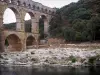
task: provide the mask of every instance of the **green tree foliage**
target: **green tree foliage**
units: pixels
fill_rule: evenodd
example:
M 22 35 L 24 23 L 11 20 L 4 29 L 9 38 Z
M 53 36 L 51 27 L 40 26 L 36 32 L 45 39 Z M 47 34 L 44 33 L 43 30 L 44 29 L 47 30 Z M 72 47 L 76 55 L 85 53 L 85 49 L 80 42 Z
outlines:
M 75 37 L 74 39 L 75 35 L 75 30 L 73 28 L 67 27 L 69 28 L 65 28 L 63 32 L 64 33 L 64 37 L 66 41 L 74 41 Z
M 27 20 L 29 21 L 25 21 L 24 26 L 25 24 L 25 32 L 31 32 L 31 26 L 32 28 L 31 21 L 32 20 Z M 16 23 L 11 23 L 7 24 L 4 24 L 4 28 L 10 30 L 16 30 Z
M 4 28 L 7 29 L 16 30 L 16 23 L 12 23 L 8 24 L 4 24 Z
M 100 38 L 100 17 L 96 16 L 97 17 L 92 17 L 89 21 L 87 25 L 89 27 L 87 28 L 89 32 L 92 37 L 92 40 L 97 40 L 95 39 L 99 40 Z
M 40 17 L 39 23 L 39 27 L 40 39 L 44 39 L 45 38 L 44 33 L 44 20 L 41 18 Z
M 60 12 L 56 12 L 59 14 L 55 15 L 55 17 L 51 19 L 50 25 L 51 25 L 49 30 L 50 34 L 53 34 L 50 36 L 55 37 L 59 37 L 63 35 L 63 33 L 62 26 L 63 28 L 62 23 L 62 18 L 60 14 L 58 13 Z M 58 33 L 60 34 L 57 34 Z
M 51 27 L 50 25 L 50 30 L 49 30 L 52 37 L 61 37 L 68 41 L 89 41 L 100 40 L 100 0 L 80 0 L 76 3 L 72 3 L 63 7 L 60 9 L 58 9 L 56 14 L 55 17 L 53 17 L 50 23 Z

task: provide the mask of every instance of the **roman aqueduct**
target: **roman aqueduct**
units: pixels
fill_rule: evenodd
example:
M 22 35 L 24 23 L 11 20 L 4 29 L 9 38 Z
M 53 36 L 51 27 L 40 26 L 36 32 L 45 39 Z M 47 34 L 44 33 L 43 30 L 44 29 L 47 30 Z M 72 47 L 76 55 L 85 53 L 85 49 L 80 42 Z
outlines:
M 42 3 L 35 2 L 31 0 L 0 0 L 0 52 L 4 52 L 6 50 L 5 47 L 5 41 L 7 38 L 9 45 L 7 48 L 11 51 L 21 51 L 26 50 L 26 47 L 31 45 L 35 45 L 33 44 L 37 45 L 38 44 L 39 34 L 39 22 L 40 16 L 44 16 L 45 17 L 44 22 L 44 33 L 47 34 L 48 34 L 48 32 L 49 22 L 53 15 L 55 14 L 56 10 L 52 8 L 50 8 L 41 4 Z M 3 17 L 4 11 L 8 8 L 9 8 L 15 13 L 16 17 L 16 29 L 14 30 L 7 30 L 4 28 L 3 21 Z M 31 32 L 25 32 L 24 21 L 25 21 L 24 18 L 26 13 L 29 13 L 31 17 Z

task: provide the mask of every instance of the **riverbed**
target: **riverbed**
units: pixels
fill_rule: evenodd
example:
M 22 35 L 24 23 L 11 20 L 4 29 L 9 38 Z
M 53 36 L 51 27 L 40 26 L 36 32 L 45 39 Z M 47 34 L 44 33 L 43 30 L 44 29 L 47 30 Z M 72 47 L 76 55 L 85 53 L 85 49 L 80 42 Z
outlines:
M 41 49 L 28 49 L 27 51 L 19 52 L 5 52 L 0 54 L 0 64 L 9 65 L 18 65 L 31 66 L 35 65 L 36 66 L 42 66 L 47 65 L 56 66 L 54 65 L 58 66 L 60 65 L 61 66 L 91 66 L 99 64 L 100 66 L 100 49 L 95 49 L 79 48 L 43 48 Z

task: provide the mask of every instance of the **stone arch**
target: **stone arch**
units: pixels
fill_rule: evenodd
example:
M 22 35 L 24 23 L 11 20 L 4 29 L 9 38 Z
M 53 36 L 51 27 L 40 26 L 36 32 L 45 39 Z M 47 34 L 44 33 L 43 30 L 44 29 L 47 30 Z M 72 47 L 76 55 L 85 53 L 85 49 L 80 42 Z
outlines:
M 30 12 L 28 12 L 32 19 L 33 18 L 35 17 L 34 13 L 29 11 Z
M 20 0 L 18 0 L 17 3 L 17 5 L 20 5 L 21 4 Z
M 13 3 L 13 0 L 1 0 L 7 3 Z
M 45 21 L 47 19 L 46 15 L 41 15 L 41 19 L 42 17 Z
M 26 3 L 24 1 L 23 6 L 27 7 L 26 6 Z
M 41 15 L 39 21 L 39 29 L 40 35 L 40 39 L 45 39 L 47 37 L 48 33 L 48 21 L 47 16 L 43 15 Z
M 24 48 L 22 48 L 22 43 L 20 38 L 15 34 L 12 34 L 8 35 L 5 39 L 5 46 L 7 50 L 8 51 L 12 51 L 10 52 L 16 51 L 20 51 Z
M 31 4 L 28 4 L 28 7 L 31 8 Z
M 49 14 L 51 14 L 51 10 L 49 10 Z
M 12 0 L 9 0 L 9 3 L 12 3 Z
M 37 6 L 37 10 L 40 10 L 40 8 L 41 7 Z
M 25 17 L 27 13 L 30 15 L 30 20 L 26 21 L 25 22 L 25 32 L 32 32 L 33 27 L 34 23 L 34 18 L 35 20 L 34 16 L 35 17 L 33 13 L 34 12 L 27 12 L 25 15 Z
M 9 6 L 5 8 L 4 12 L 5 12 L 8 7 L 10 9 L 14 12 L 16 20 L 15 25 L 16 23 L 15 27 L 15 30 L 20 30 L 21 29 L 20 18 L 19 10 L 17 8 L 13 6 Z M 4 15 L 4 13 L 2 14 Z
M 35 5 L 32 6 L 34 10 L 36 7 Z
M 36 45 L 36 41 L 34 36 L 31 35 L 27 37 L 26 42 L 26 47 Z
M 49 10 L 45 9 L 45 13 L 47 13 L 47 11 Z

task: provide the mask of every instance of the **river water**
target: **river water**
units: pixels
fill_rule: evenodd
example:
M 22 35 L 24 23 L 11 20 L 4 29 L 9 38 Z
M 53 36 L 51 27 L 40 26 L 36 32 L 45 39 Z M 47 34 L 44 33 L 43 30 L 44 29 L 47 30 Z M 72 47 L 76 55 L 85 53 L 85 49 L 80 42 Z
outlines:
M 29 67 L 15 66 L 0 66 L 0 75 L 100 75 L 100 67 L 79 67 L 75 68 L 71 67 L 56 67 L 58 68 L 52 67 L 47 67 L 49 66 L 41 67 L 36 68 L 38 67 Z

